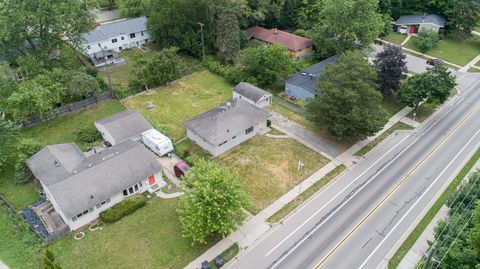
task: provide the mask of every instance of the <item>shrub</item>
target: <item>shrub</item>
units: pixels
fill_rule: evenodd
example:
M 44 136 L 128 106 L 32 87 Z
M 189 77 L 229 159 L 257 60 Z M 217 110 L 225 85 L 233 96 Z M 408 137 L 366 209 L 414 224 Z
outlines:
M 113 87 L 112 91 L 117 99 L 122 99 L 126 98 L 131 95 L 130 94 L 129 90 L 123 87 Z
M 228 80 L 230 83 L 234 83 L 235 84 L 243 80 L 243 76 L 242 72 L 238 68 L 231 66 L 226 66 L 215 60 L 211 59 L 207 59 L 204 63 L 204 66 L 211 72 L 221 76 Z
M 191 155 L 185 158 L 185 161 L 192 166 L 194 166 L 200 162 L 200 161 L 204 159 L 203 158 L 198 156 L 199 155 L 193 154 L 191 154 Z
M 304 37 L 306 37 L 306 31 L 303 29 L 298 29 L 296 30 L 295 30 L 293 34 Z
M 100 218 L 103 222 L 108 223 L 113 223 L 121 219 L 126 216 L 130 215 L 138 209 L 146 205 L 147 199 L 144 195 L 136 195 L 135 196 L 129 197 L 124 200 L 120 203 L 100 213 Z
M 88 66 L 85 68 L 85 72 L 89 75 L 93 77 L 97 77 L 98 73 L 98 71 L 95 67 L 91 66 Z
M 92 124 L 89 124 L 89 125 L 82 128 L 77 131 L 76 136 L 76 140 L 77 140 L 87 145 L 92 144 L 100 140 L 101 138 L 100 134 Z
M 436 32 L 432 31 L 422 31 L 418 33 L 417 42 L 417 46 L 420 52 L 425 53 L 436 45 L 438 41 L 438 35 Z

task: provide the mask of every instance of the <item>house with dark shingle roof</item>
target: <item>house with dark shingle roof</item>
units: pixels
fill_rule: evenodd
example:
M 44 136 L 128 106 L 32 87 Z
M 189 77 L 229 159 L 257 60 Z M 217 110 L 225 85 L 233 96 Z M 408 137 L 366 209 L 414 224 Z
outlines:
M 102 136 L 104 140 L 108 142 L 112 145 L 114 145 L 122 142 L 128 140 L 140 141 L 142 138 L 142 133 L 143 133 L 154 128 L 152 126 L 139 112 L 132 110 L 128 109 L 103 119 L 99 120 L 95 122 L 95 126 Z
M 279 30 L 275 28 L 271 29 L 267 29 L 259 26 L 254 26 L 246 30 L 248 38 L 253 38 L 266 44 L 280 44 L 284 45 L 293 57 L 298 58 L 308 56 L 313 54 L 313 42 L 311 39 L 292 34 L 284 31 Z
M 328 65 L 336 62 L 339 56 L 332 56 L 305 69 L 285 79 L 285 94 L 290 97 L 293 97 L 297 99 L 305 100 L 312 99 L 316 96 L 316 92 L 321 75 L 323 71 Z
M 35 177 L 40 183 L 48 201 L 64 222 L 73 231 L 97 219 L 100 213 L 130 196 L 147 191 L 153 192 L 165 185 L 162 175 L 162 167 L 151 152 L 143 144 L 130 140 L 124 142 L 106 149 L 96 154 L 85 156 L 74 143 L 46 146 L 27 160 L 27 165 Z
M 183 123 L 187 131 L 187 135 L 191 141 L 204 149 L 214 156 L 217 156 L 233 148 L 254 136 L 267 126 L 267 120 L 271 115 L 269 112 L 255 106 L 241 99 L 234 99 L 224 104 L 219 106 L 211 110 L 197 116 Z
M 431 14 L 424 14 L 422 15 L 408 15 L 400 16 L 398 20 L 395 22 L 395 26 L 398 32 L 402 33 L 411 34 L 415 34 L 422 31 L 434 31 L 438 33 L 445 27 L 445 19 L 439 15 Z
M 238 83 L 233 89 L 233 99 L 241 99 L 247 102 L 260 108 L 262 108 L 270 106 L 272 102 L 272 98 L 273 98 L 272 94 L 249 83 L 243 82 Z

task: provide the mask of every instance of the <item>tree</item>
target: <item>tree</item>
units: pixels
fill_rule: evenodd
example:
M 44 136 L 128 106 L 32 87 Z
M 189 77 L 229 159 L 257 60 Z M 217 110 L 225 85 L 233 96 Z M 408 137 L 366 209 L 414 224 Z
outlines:
M 121 14 L 126 17 L 138 17 L 144 15 L 146 15 L 147 5 L 147 4 L 146 0 L 116 0 L 116 2 L 117 6 L 120 11 Z
M 399 90 L 401 80 L 406 77 L 405 73 L 407 72 L 406 63 L 406 55 L 402 51 L 401 47 L 393 45 L 387 45 L 384 50 L 378 53 L 373 61 L 374 66 L 378 69 L 378 77 L 377 81 L 380 86 L 380 90 L 384 97 L 388 96 L 394 91 Z
M 214 234 L 218 234 L 225 236 L 237 228 L 242 222 L 246 216 L 242 208 L 247 205 L 248 200 L 241 187 L 240 181 L 237 175 L 213 162 L 201 160 L 191 169 L 184 179 L 185 183 L 191 187 L 185 189 L 185 193 L 180 199 L 180 207 L 178 210 L 183 230 L 183 236 L 193 239 L 193 242 L 205 243 L 208 236 Z
M 323 7 L 323 0 L 303 0 L 302 3 L 301 7 L 299 7 L 298 16 L 297 21 L 298 19 L 298 24 L 302 26 L 304 28 L 309 29 L 311 28 L 318 23 L 319 23 L 319 16 L 318 16 L 321 11 Z
M 15 160 L 16 162 L 14 168 L 15 172 L 13 178 L 16 184 L 23 184 L 27 182 L 32 178 L 31 174 L 28 169 L 26 164 L 26 160 L 43 148 L 43 146 L 38 140 L 30 139 L 22 139 L 18 144 L 16 150 L 17 154 Z
M 2 166 L 6 160 L 7 154 L 11 152 L 11 150 L 15 148 L 19 138 L 20 130 L 18 126 L 14 122 L 3 119 L 0 118 L 0 171 L 2 171 Z
M 15 119 L 19 121 L 27 120 L 29 116 L 35 115 L 36 116 L 43 116 L 53 111 L 55 105 L 60 103 L 61 97 L 65 91 L 63 85 L 55 82 L 51 85 L 45 86 L 39 83 L 37 79 L 26 81 L 20 84 L 17 90 L 13 93 L 10 96 L 7 100 L 7 107 Z
M 458 0 L 458 1 L 453 8 L 449 9 L 447 13 L 448 15 L 447 27 L 450 29 L 454 37 L 458 39 L 463 40 L 472 37 L 472 32 L 477 24 L 479 20 L 479 13 L 477 4 L 472 1 L 468 0 Z
M 69 71 L 65 76 L 64 81 L 65 79 L 65 86 L 69 95 L 75 97 L 89 97 L 98 95 L 102 90 L 96 78 L 93 77 L 81 71 Z
M 324 0 L 322 10 L 318 16 L 319 21 L 311 30 L 309 35 L 313 38 L 316 48 L 317 53 L 323 57 L 341 53 L 345 51 L 357 48 L 359 49 L 369 47 L 382 31 L 383 25 L 381 16 L 377 11 L 377 0 L 345 0 L 341 1 L 333 0 Z
M 293 59 L 287 52 L 284 46 L 280 45 L 270 45 L 266 46 L 262 46 L 243 49 L 239 54 L 238 62 L 244 81 L 250 82 L 259 86 L 270 84 L 284 77 L 292 72 L 293 68 Z
M 363 53 L 359 51 L 350 51 L 341 55 L 335 64 L 328 65 L 322 74 L 322 78 L 319 83 L 316 96 L 312 101 L 307 104 L 307 117 L 316 125 L 329 131 L 332 136 L 340 140 L 345 138 L 358 139 L 363 139 L 373 134 L 381 129 L 387 121 L 386 113 L 380 106 L 382 97 L 379 91 L 376 83 L 377 77 L 377 73 L 375 68 L 369 64 Z
M 417 34 L 417 46 L 420 52 L 425 53 L 436 45 L 438 41 L 438 35 L 439 34 L 434 31 L 429 30 L 425 30 L 420 32 Z
M 435 66 L 423 73 L 414 75 L 415 76 L 410 77 L 401 85 L 398 97 L 401 102 L 408 106 L 412 107 L 416 110 L 421 102 L 437 102 L 441 104 L 445 102 L 450 94 L 451 90 L 456 86 L 455 77 L 446 67 L 440 66 Z
M 57 49 L 64 45 L 64 40 L 67 39 L 73 44 L 78 46 L 81 42 L 81 33 L 86 32 L 91 29 L 92 23 L 92 17 L 90 10 L 92 5 L 91 0 L 55 0 L 57 1 L 43 0 L 30 1 L 24 0 L 1 0 L 0 17 L 0 47 L 9 52 L 17 55 L 25 55 L 28 50 L 32 51 L 36 54 L 41 54 L 48 57 Z
M 226 10 L 220 14 L 217 23 L 217 34 L 216 45 L 222 58 L 223 58 L 225 63 L 231 62 L 240 49 L 240 30 L 237 17 L 232 11 Z

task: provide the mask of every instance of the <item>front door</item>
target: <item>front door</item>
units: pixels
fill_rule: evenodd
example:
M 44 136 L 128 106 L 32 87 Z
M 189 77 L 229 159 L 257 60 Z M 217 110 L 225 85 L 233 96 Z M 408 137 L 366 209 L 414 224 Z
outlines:
M 415 34 L 416 31 L 415 26 L 411 25 L 409 31 L 410 34 Z

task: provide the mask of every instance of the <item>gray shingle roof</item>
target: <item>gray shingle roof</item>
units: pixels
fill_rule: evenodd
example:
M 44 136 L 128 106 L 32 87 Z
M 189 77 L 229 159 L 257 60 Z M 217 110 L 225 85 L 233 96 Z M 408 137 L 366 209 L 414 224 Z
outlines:
M 82 35 L 85 42 L 87 44 L 104 41 L 120 35 L 124 35 L 148 30 L 146 24 L 147 20 L 148 19 L 144 16 L 136 18 L 117 21 L 110 23 L 103 24 L 91 31 Z
M 217 107 L 183 123 L 184 127 L 189 129 L 213 145 L 217 145 L 227 140 L 264 120 L 270 117 L 270 113 L 246 102 L 240 99 L 235 99 L 225 104 Z
M 249 83 L 243 82 L 238 83 L 233 89 L 233 91 L 255 102 L 258 102 L 262 97 L 266 95 L 270 96 L 272 95 L 268 92 Z
M 42 179 L 43 185 L 49 186 L 67 178 L 71 175 L 70 173 L 86 158 L 84 155 L 76 145 L 72 143 L 66 144 L 59 144 L 47 146 L 32 156 L 27 160 L 27 164 L 30 169 L 37 179 Z
M 428 23 L 436 25 L 443 28 L 445 25 L 445 19 L 442 17 L 438 15 L 432 14 L 427 14 L 423 15 L 408 15 L 400 16 L 400 17 L 396 22 L 397 25 L 409 25 L 424 24 Z
M 305 89 L 310 92 L 315 94 L 321 74 L 328 64 L 334 63 L 338 60 L 338 56 L 333 56 L 328 58 L 309 67 L 285 79 L 285 82 L 296 85 Z
M 70 172 L 67 177 L 47 186 L 52 196 L 64 214 L 70 218 L 99 203 L 130 186 L 162 170 L 162 168 L 151 152 L 146 149 L 142 144 L 131 140 L 123 142 L 89 157 L 84 156 L 82 161 Z M 50 174 L 41 174 L 43 177 L 37 177 L 43 184 L 46 178 L 51 178 L 58 175 L 55 171 L 47 170 L 43 172 L 51 171 Z M 30 160 L 30 168 L 37 167 L 43 161 L 39 159 Z M 77 149 L 70 148 L 73 154 Z M 37 176 L 37 170 L 33 172 Z M 48 147 L 57 146 L 56 144 Z M 63 159 L 59 162 L 63 163 Z
M 142 133 L 153 128 L 149 122 L 138 112 L 133 110 L 128 109 L 101 120 L 96 121 L 96 124 L 103 125 L 105 128 L 115 140 L 118 143 Z

